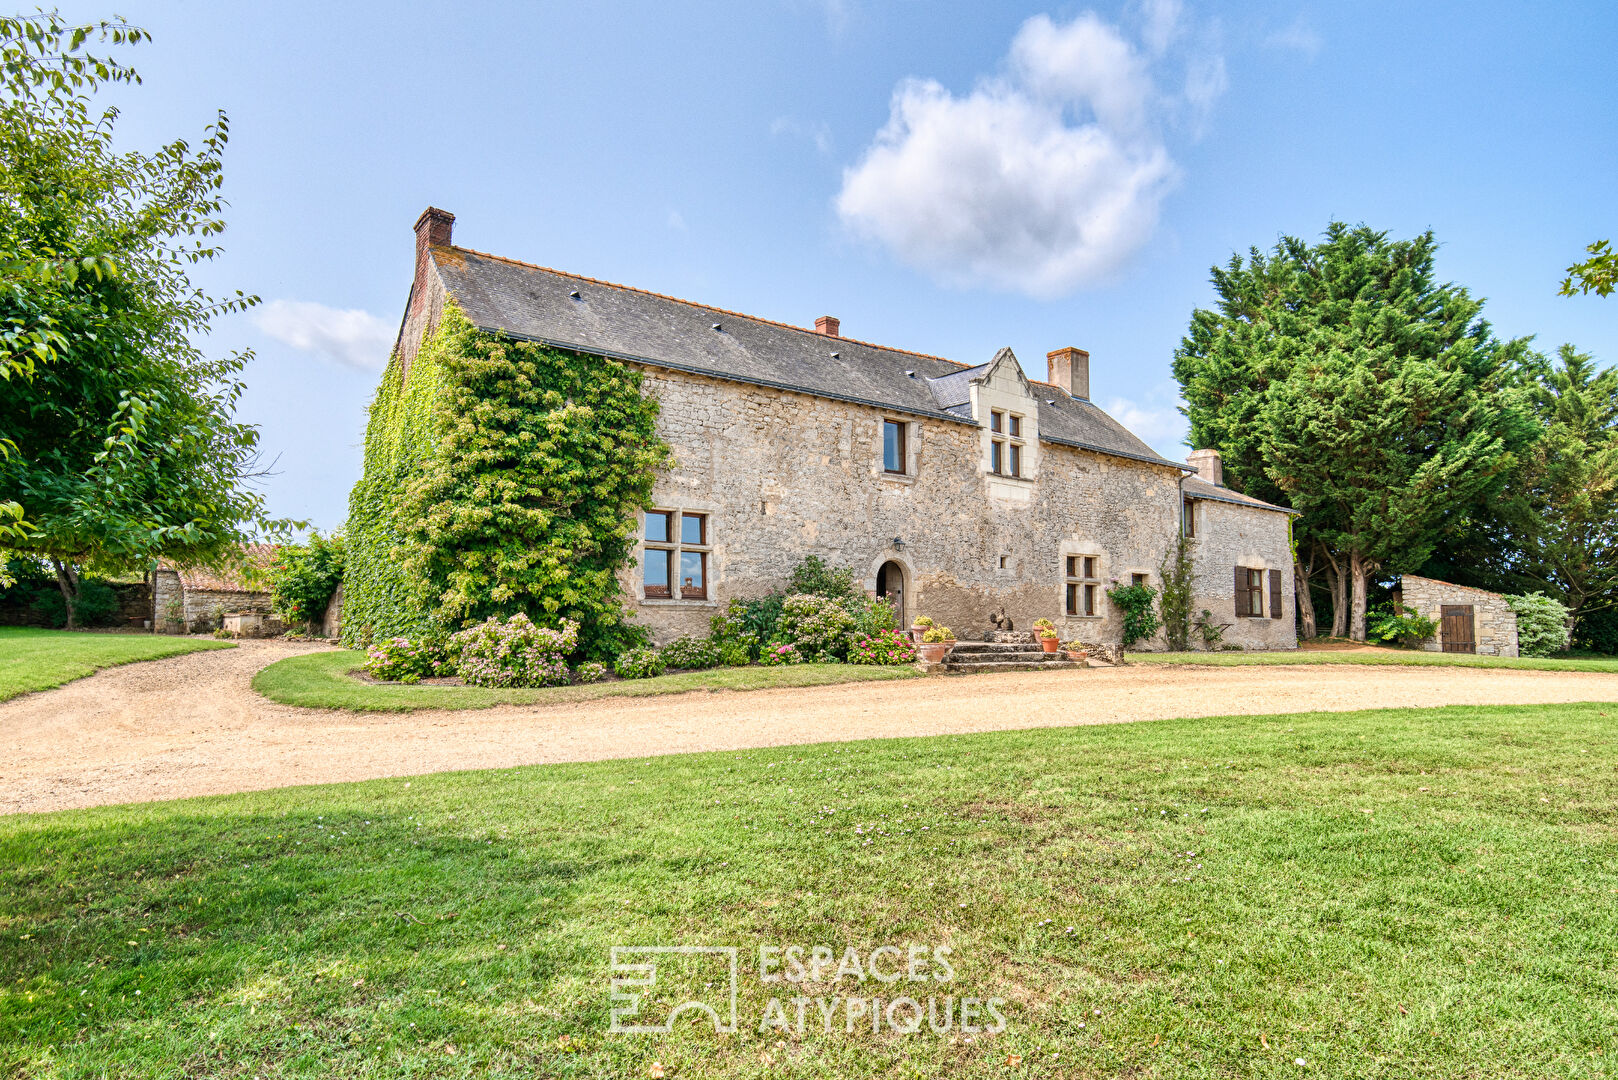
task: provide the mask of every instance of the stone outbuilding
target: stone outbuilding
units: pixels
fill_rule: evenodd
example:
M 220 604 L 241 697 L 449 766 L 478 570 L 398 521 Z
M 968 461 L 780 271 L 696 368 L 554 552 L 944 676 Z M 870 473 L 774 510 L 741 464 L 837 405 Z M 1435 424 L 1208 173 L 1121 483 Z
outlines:
M 1403 609 L 1435 620 L 1438 624 L 1437 636 L 1423 644 L 1424 650 L 1506 657 L 1519 656 L 1517 618 L 1502 594 L 1407 574 L 1402 576 L 1399 591 L 1399 601 Z
M 160 633 L 204 633 L 223 627 L 226 615 L 243 614 L 269 615 L 271 609 L 270 593 L 249 583 L 240 567 L 220 569 L 179 567 L 163 563 L 153 573 L 152 609 L 153 627 Z M 255 563 L 267 561 L 275 549 L 269 544 L 249 544 L 243 548 L 244 562 Z

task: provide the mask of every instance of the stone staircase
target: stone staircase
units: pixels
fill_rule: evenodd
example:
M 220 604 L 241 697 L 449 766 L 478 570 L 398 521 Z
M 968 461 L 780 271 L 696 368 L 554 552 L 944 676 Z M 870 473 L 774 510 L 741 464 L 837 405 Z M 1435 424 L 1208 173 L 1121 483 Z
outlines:
M 1045 653 L 1039 643 L 1030 636 L 1029 640 L 1013 641 L 959 642 L 946 654 L 942 666 L 945 671 L 955 673 L 1084 669 L 1088 665 L 1067 658 L 1065 652 Z

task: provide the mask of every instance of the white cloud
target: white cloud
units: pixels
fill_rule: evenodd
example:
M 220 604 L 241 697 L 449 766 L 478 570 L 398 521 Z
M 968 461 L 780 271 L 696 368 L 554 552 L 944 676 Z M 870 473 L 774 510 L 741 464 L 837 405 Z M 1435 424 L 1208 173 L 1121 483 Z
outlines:
M 361 309 L 339 310 L 315 302 L 276 300 L 265 305 L 255 313 L 254 321 L 258 328 L 272 338 L 298 349 L 316 353 L 345 366 L 369 370 L 385 367 L 396 331 L 385 321 Z
M 1299 15 L 1289 26 L 1272 33 L 1265 39 L 1265 44 L 1273 48 L 1285 49 L 1298 52 L 1311 59 L 1317 56 L 1324 44 L 1322 36 Z
M 671 230 L 679 232 L 684 232 L 688 231 L 688 226 L 685 220 L 678 210 L 670 209 L 667 216 L 667 225 Z
M 1188 451 L 1187 441 L 1189 429 L 1188 420 L 1176 407 L 1172 386 L 1154 388 L 1144 403 L 1118 396 L 1107 399 L 1103 404 L 1104 410 L 1121 424 L 1155 449 L 1158 453 L 1171 460 L 1184 460 Z
M 1156 0 L 1144 9 L 1144 50 L 1092 12 L 1061 24 L 1042 14 L 1025 21 L 1009 48 L 1005 76 L 985 79 L 959 97 L 932 80 L 907 79 L 895 89 L 889 119 L 858 162 L 845 170 L 835 209 L 854 234 L 880 243 L 901 260 L 952 285 L 981 284 L 1048 298 L 1109 279 L 1151 237 L 1164 199 L 1177 174 L 1163 135 L 1169 116 L 1204 112 L 1225 87 L 1223 60 L 1214 55 L 1187 66 L 1185 91 L 1165 94 L 1157 84 L 1166 60 L 1158 55 L 1180 37 L 1183 17 L 1176 0 Z

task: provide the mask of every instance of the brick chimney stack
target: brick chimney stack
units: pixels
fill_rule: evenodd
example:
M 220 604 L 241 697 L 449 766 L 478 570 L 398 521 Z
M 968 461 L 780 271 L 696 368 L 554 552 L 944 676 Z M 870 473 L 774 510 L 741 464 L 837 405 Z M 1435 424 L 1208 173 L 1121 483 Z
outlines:
M 1218 449 L 1206 448 L 1193 451 L 1188 457 L 1188 464 L 1195 468 L 1200 478 L 1216 486 L 1223 486 L 1222 473 L 1222 458 Z
M 422 338 L 432 328 L 427 325 L 430 316 L 429 285 L 432 275 L 430 248 L 451 245 L 455 214 L 430 206 L 418 218 L 414 226 L 416 240 L 413 282 L 406 313 L 396 345 L 405 373 L 407 373 Z
M 820 334 L 831 337 L 839 337 L 840 323 L 838 318 L 828 315 L 824 315 L 817 318 L 815 322 L 815 331 Z
M 1090 356 L 1087 351 L 1073 347 L 1064 347 L 1048 353 L 1048 381 L 1063 389 L 1072 397 L 1088 400 L 1090 396 L 1089 361 Z

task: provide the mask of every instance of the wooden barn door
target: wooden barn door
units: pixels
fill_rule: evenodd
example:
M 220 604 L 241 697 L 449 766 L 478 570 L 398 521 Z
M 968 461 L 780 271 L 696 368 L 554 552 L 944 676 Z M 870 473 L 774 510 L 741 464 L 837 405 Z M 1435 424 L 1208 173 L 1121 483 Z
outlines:
M 1474 609 L 1472 605 L 1442 605 L 1442 651 L 1448 653 L 1476 653 L 1476 646 L 1474 624 Z

